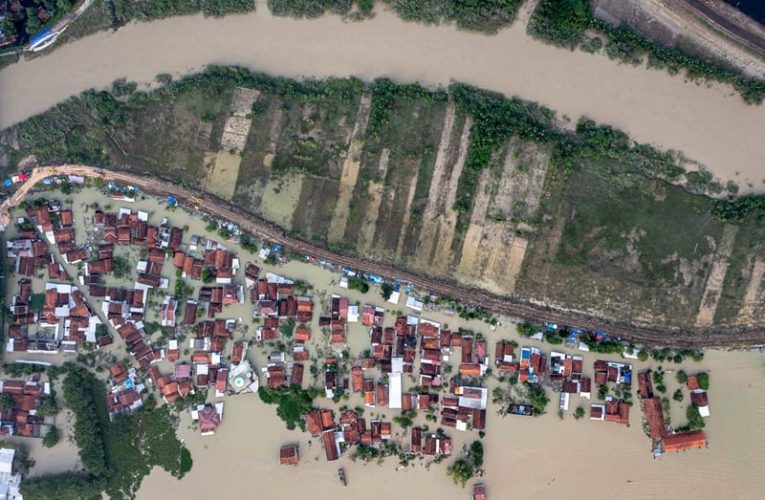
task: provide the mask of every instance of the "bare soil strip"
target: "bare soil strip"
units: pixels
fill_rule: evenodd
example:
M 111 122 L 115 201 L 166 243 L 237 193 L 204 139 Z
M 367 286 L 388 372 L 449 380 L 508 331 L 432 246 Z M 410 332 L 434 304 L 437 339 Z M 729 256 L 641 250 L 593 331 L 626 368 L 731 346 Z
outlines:
M 420 266 L 427 266 L 430 262 L 436 241 L 437 227 L 436 217 L 440 204 L 443 200 L 442 192 L 447 173 L 446 169 L 451 150 L 450 146 L 454 125 L 456 106 L 450 98 L 444 114 L 441 136 L 436 156 L 429 192 L 428 199 L 423 215 L 423 221 L 418 243 L 418 250 L 415 258 Z
M 464 276 L 481 276 L 486 269 L 481 257 L 487 249 L 491 254 L 498 249 L 494 244 L 499 234 L 487 233 L 484 229 L 488 207 L 491 200 L 490 183 L 493 179 L 491 169 L 486 168 L 480 176 L 473 208 L 470 218 L 470 222 L 463 242 L 458 270 Z
M 539 0 L 526 0 L 519 10 L 517 16 L 516 22 L 524 26 L 528 25 L 531 17 L 539 2 Z
M 469 117 L 465 122 L 460 140 L 458 157 L 450 176 L 448 183 L 445 187 L 445 203 L 442 214 L 437 220 L 438 226 L 438 236 L 436 240 L 435 255 L 431 268 L 443 273 L 450 265 L 451 250 L 458 214 L 453 208 L 456 201 L 457 190 L 467 154 L 472 121 Z
M 221 138 L 220 149 L 208 174 L 204 189 L 229 199 L 234 196 L 241 162 L 241 155 L 245 148 L 252 121 L 251 115 L 252 107 L 260 95 L 260 91 L 238 87 L 234 91 L 231 106 L 231 116 L 226 120 Z
M 528 240 L 517 235 L 512 242 L 508 258 L 508 262 L 505 273 L 502 274 L 503 278 L 502 282 L 510 293 L 514 292 L 516 282 L 522 268 L 523 262 L 528 245 Z
M 34 168 L 30 179 L 0 205 L 0 224 L 10 224 L 10 208 L 16 206 L 36 184 L 48 176 L 59 175 L 78 175 L 101 178 L 135 186 L 149 194 L 161 197 L 173 195 L 182 203 L 193 206 L 201 212 L 223 218 L 240 225 L 241 229 L 269 242 L 282 245 L 293 252 L 330 261 L 338 265 L 391 278 L 398 278 L 420 289 L 451 297 L 469 306 L 481 307 L 502 315 L 538 323 L 547 321 L 594 331 L 602 330 L 631 342 L 653 346 L 688 347 L 740 347 L 765 345 L 765 328 L 761 325 L 749 328 L 714 327 L 675 327 L 663 325 L 640 325 L 596 317 L 577 311 L 569 311 L 493 293 L 482 289 L 471 287 L 448 280 L 396 268 L 385 262 L 338 253 L 316 244 L 292 237 L 281 227 L 254 214 L 244 212 L 241 207 L 214 195 L 197 189 L 177 185 L 165 179 L 126 172 L 119 172 L 78 165 Z
M 371 95 L 364 95 L 361 99 L 354 126 L 351 134 L 346 158 L 343 164 L 343 170 L 341 175 L 339 193 L 334 215 L 330 224 L 328 239 L 332 242 L 337 242 L 343 240 L 350 210 L 350 204 L 356 184 L 360 167 L 360 159 L 364 144 L 363 138 L 366 131 L 371 105 Z
M 712 264 L 700 305 L 699 312 L 696 319 L 697 326 L 711 326 L 714 321 L 714 317 L 719 301 L 725 276 L 729 265 L 728 260 L 732 252 L 735 239 L 738 230 L 738 226 L 730 225 L 726 225 L 723 231 L 723 235 L 718 249 L 717 256 Z
M 407 196 L 404 216 L 398 238 L 396 253 L 396 259 L 400 258 L 404 243 L 407 230 L 411 216 L 411 206 L 415 195 L 418 178 L 419 168 L 419 160 L 411 160 L 406 162 L 407 164 L 407 168 L 413 169 L 415 173 L 409 184 L 409 190 Z
M 266 153 L 263 159 L 263 166 L 266 168 L 270 168 L 274 159 L 284 123 L 284 113 L 280 107 L 274 114 L 269 132 L 269 145 Z
M 750 280 L 747 287 L 742 305 L 738 315 L 738 322 L 743 323 L 751 321 L 754 317 L 755 307 L 761 304 L 762 280 L 765 275 L 765 263 L 760 259 L 755 259 L 752 269 Z
M 390 149 L 384 148 L 381 153 L 378 170 L 378 179 L 384 179 L 379 182 L 370 182 L 368 189 L 368 193 L 370 197 L 364 216 L 359 237 L 358 247 L 362 253 L 369 254 L 372 246 L 384 190 L 384 180 L 387 173 L 388 164 L 390 156 Z

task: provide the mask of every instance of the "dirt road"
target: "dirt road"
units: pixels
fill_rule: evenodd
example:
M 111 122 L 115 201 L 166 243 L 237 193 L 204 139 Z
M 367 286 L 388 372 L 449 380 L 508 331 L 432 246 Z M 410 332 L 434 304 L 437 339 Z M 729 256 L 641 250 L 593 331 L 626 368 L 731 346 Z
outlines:
M 82 165 L 65 165 L 35 168 L 29 180 L 0 205 L 0 220 L 10 221 L 10 209 L 21 201 L 35 184 L 51 175 L 73 175 L 97 177 L 136 187 L 152 195 L 161 196 L 173 195 L 182 203 L 214 216 L 239 224 L 243 230 L 271 243 L 279 244 L 297 253 L 330 261 L 338 265 L 409 282 L 419 289 L 451 297 L 465 304 L 480 307 L 499 314 L 536 323 L 551 322 L 592 331 L 604 331 L 632 342 L 649 346 L 690 347 L 748 347 L 765 344 L 765 330 L 762 326 L 738 330 L 699 327 L 679 328 L 618 323 L 602 318 L 596 318 L 579 312 L 562 310 L 496 294 L 457 283 L 396 268 L 385 263 L 358 256 L 351 256 L 331 251 L 316 244 L 291 237 L 280 227 L 255 215 L 243 212 L 241 208 L 208 193 L 175 184 L 166 180 L 133 173 L 104 170 Z

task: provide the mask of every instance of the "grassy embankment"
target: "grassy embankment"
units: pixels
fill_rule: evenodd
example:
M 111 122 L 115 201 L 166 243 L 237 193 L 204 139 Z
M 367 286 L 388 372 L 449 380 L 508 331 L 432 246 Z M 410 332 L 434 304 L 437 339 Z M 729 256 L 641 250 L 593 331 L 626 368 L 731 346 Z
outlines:
M 583 119 L 572 133 L 556 128 L 554 112 L 534 104 L 455 83 L 446 93 L 381 80 L 366 86 L 356 79 L 296 82 L 235 69 L 217 68 L 167 84 L 153 93 L 136 92 L 121 81 L 114 92 L 88 92 L 4 132 L 0 140 L 2 174 L 30 153 L 42 164 L 69 161 L 148 172 L 197 186 L 204 177 L 204 154 L 217 151 L 234 86 L 257 88 L 262 94 L 253 107 L 253 122 L 244 153 L 233 200 L 249 211 L 271 218 L 274 204 L 287 209 L 280 220 L 289 231 L 345 252 L 368 254 L 401 266 L 456 279 L 451 269 L 462 260 L 460 244 L 472 219 L 529 240 L 515 294 L 523 298 L 541 298 L 573 308 L 598 307 L 598 312 L 626 320 L 636 318 L 680 324 L 692 324 L 724 224 L 740 225 L 717 313 L 718 322 L 735 321 L 747 284 L 753 258 L 764 248 L 765 234 L 759 223 L 764 205 L 759 196 L 720 201 L 699 193 L 721 192 L 723 188 L 707 175 L 685 171 L 682 156 L 634 143 L 620 131 Z M 455 205 L 439 207 L 433 218 L 445 218 L 452 209 L 456 212 L 452 249 L 445 253 L 423 254 L 424 211 L 428 198 L 449 95 L 457 107 L 443 176 L 453 173 L 465 120 L 472 118 L 465 163 L 458 180 Z M 340 242 L 327 242 L 327 231 L 334 211 L 348 142 L 361 97 L 365 93 L 373 98 L 344 237 Z M 539 210 L 516 217 L 522 182 L 509 201 L 498 201 L 501 183 L 534 173 L 535 164 L 520 164 L 511 174 L 501 170 L 506 160 L 515 161 L 523 144 L 547 158 Z M 475 201 L 486 196 L 491 208 L 483 219 L 477 216 Z M 487 169 L 492 175 L 484 191 L 478 191 L 479 179 Z M 381 170 L 383 152 L 388 156 L 387 167 Z M 510 250 L 498 245 L 500 257 Z
M 604 51 L 608 57 L 627 64 L 638 65 L 646 63 L 649 68 L 663 69 L 672 74 L 683 72 L 688 79 L 714 81 L 731 84 L 748 104 L 761 104 L 765 95 L 765 81 L 744 76 L 738 72 L 707 60 L 692 56 L 680 50 L 666 47 L 652 41 L 627 25 L 614 26 L 593 16 L 591 0 L 541 0 L 534 12 L 528 27 L 529 33 L 538 38 L 552 44 L 573 49 L 578 48 L 590 52 Z
M 221 16 L 248 12 L 255 9 L 255 0 L 173 0 L 153 1 L 114 0 L 94 2 L 85 13 L 72 23 L 60 37 L 56 46 L 108 29 L 117 29 L 133 21 L 151 21 L 171 17 L 201 13 L 207 16 Z M 478 3 L 455 0 L 385 0 L 402 19 L 430 24 L 448 23 L 452 22 L 462 29 L 492 33 L 513 23 L 522 0 L 486 0 Z M 340 15 L 353 20 L 360 20 L 374 16 L 375 0 L 268 0 L 267 5 L 272 14 L 285 17 L 314 18 L 329 14 Z M 0 68 L 16 61 L 17 57 L 0 58 Z M 70 9 L 68 8 L 55 16 L 54 20 Z

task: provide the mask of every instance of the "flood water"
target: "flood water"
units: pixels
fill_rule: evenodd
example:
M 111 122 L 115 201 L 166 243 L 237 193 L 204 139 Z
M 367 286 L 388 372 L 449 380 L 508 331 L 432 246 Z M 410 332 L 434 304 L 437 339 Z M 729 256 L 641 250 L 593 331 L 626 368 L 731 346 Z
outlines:
M 580 405 L 587 409 L 592 402 L 572 396 L 571 411 L 561 420 L 557 414 L 557 395 L 550 392 L 551 400 L 546 416 L 533 418 L 496 415 L 496 405 L 489 406 L 484 444 L 486 477 L 482 478 L 492 499 L 525 498 L 539 499 L 606 498 L 616 494 L 623 499 L 672 497 L 681 499 L 760 498 L 765 485 L 765 425 L 765 353 L 708 351 L 702 362 L 663 363 L 669 397 L 678 386 L 674 372 L 682 368 L 689 374 L 703 369 L 710 373 L 710 417 L 705 420 L 709 447 L 653 459 L 649 440 L 643 432 L 638 404 L 630 410 L 630 426 L 572 418 L 573 409 Z M 390 457 L 380 465 L 352 461 L 347 453 L 337 462 L 327 463 L 320 443 L 300 431 L 288 431 L 273 407 L 263 404 L 255 394 L 226 397 L 223 420 L 215 436 L 202 437 L 191 425 L 189 415 L 183 413 L 178 432 L 193 454 L 194 469 L 181 481 L 156 468 L 143 482 L 138 499 L 178 498 L 189 499 L 213 499 L 231 496 L 290 500 L 308 495 L 317 500 L 344 498 L 385 499 L 410 496 L 460 500 L 469 498 L 469 491 L 453 484 L 446 471 L 454 456 L 437 465 L 416 459 L 411 467 L 400 467 L 396 458 Z M 398 314 L 413 312 L 404 307 L 404 297 L 397 306 L 384 302 L 375 286 L 366 295 L 338 287 L 339 274 L 298 260 L 279 266 L 269 266 L 229 241 L 227 245 L 244 262 L 255 261 L 267 271 L 312 283 L 317 315 L 332 293 L 348 297 L 351 303 L 372 303 L 386 308 L 385 325 L 391 325 Z M 152 225 L 167 216 L 173 226 L 189 226 L 183 237 L 186 244 L 193 233 L 217 239 L 205 229 L 205 222 L 182 209 L 167 211 L 165 205 L 150 197 L 128 204 L 111 201 L 92 188 L 67 197 L 58 193 L 36 193 L 31 196 L 55 197 L 74 209 L 78 243 L 83 241 L 93 202 L 116 212 L 121 206 L 148 211 Z M 61 414 L 57 424 L 65 430 L 65 440 L 51 451 L 30 442 L 30 457 L 38 462 L 31 474 L 54 473 L 79 467 L 67 414 Z M 463 326 L 488 337 L 491 353 L 496 339 L 511 339 L 549 351 L 573 351 L 519 338 L 511 321 L 503 317 L 496 331 L 478 321 L 467 322 L 438 310 L 421 314 L 453 330 Z M 369 348 L 369 333 L 358 323 L 349 327 L 348 348 L 352 357 Z M 283 444 L 300 442 L 301 462 L 297 467 L 278 466 L 278 450 Z M 253 307 L 248 303 L 227 307 L 219 317 L 236 318 L 248 325 Z M 314 355 L 330 350 L 314 319 L 308 350 Z M 364 406 L 360 395 L 355 394 L 339 404 L 319 397 L 314 404 L 324 408 Z M 477 433 L 446 429 L 455 442 L 455 453 L 477 438 Z M 688 395 L 682 403 L 671 401 L 672 426 L 684 425 Z M 260 369 L 272 347 L 251 347 L 247 357 Z M 379 407 L 365 410 L 364 417 L 391 419 L 398 412 Z M 592 363 L 598 358 L 617 360 L 621 358 L 584 353 L 584 375 L 592 375 Z M 658 368 L 659 362 L 633 363 L 634 371 Z M 337 478 L 337 467 L 344 467 L 350 484 L 344 488 Z M 406 443 L 408 436 L 394 424 L 394 438 Z M 306 366 L 304 385 L 319 385 Z M 153 305 L 148 312 L 148 320 L 155 319 L 159 308 Z M 118 336 L 112 349 L 118 353 L 124 349 Z M 164 361 L 159 366 L 164 374 L 170 371 L 171 365 Z M 35 293 L 43 288 L 42 280 L 34 279 Z M 176 279 L 168 262 L 164 275 Z M 404 377 L 405 390 L 414 386 L 414 381 Z M 500 382 L 489 378 L 490 389 Z M 417 423 L 425 423 L 421 411 Z M 459 363 L 458 355 L 449 361 Z
M 85 89 L 106 87 L 114 80 L 122 77 L 140 82 L 152 82 L 158 73 L 184 74 L 198 70 L 209 64 L 233 64 L 288 77 L 356 76 L 368 80 L 381 77 L 442 87 L 455 80 L 539 102 L 559 112 L 559 116 L 574 123 L 583 114 L 625 130 L 636 140 L 683 152 L 689 158 L 703 164 L 723 181 L 735 180 L 743 192 L 765 189 L 762 160 L 765 156 L 765 142 L 760 139 L 765 126 L 765 107 L 746 105 L 730 86 L 689 82 L 665 72 L 618 64 L 605 56 L 554 48 L 529 37 L 520 22 L 494 36 L 458 31 L 454 26 L 430 26 L 404 22 L 395 15 L 380 8 L 374 19 L 350 23 L 332 15 L 312 20 L 273 17 L 262 2 L 254 13 L 216 19 L 199 16 L 177 17 L 149 23 L 131 24 L 115 32 L 103 32 L 61 47 L 48 54 L 0 70 L 0 128 L 15 124 Z

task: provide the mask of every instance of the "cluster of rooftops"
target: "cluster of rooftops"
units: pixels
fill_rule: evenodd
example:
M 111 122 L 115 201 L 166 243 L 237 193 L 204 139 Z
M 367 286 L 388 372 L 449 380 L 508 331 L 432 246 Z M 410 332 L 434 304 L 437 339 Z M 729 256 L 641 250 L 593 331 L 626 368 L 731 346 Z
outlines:
M 644 428 L 648 436 L 652 439 L 654 454 L 658 456 L 663 453 L 704 447 L 707 443 L 705 433 L 699 429 L 682 432 L 672 432 L 667 426 L 663 411 L 661 399 L 654 393 L 650 370 L 638 373 L 638 393 L 645 421 Z M 697 408 L 702 418 L 710 415 L 708 404 L 707 392 L 699 388 L 697 376 L 689 376 L 686 381 L 687 387 L 691 392 L 691 404 Z
M 12 436 L 42 438 L 49 427 L 45 422 L 44 415 L 37 414 L 43 398 L 52 395 L 49 382 L 41 383 L 39 373 L 27 380 L 0 380 L 0 398 L 7 401 L 0 410 L 0 437 L 8 437 Z
M 168 405 L 194 394 L 201 388 L 212 388 L 216 397 L 258 391 L 260 376 L 247 359 L 248 341 L 227 342 L 238 329 L 239 320 L 220 318 L 228 305 L 243 304 L 248 296 L 258 323 L 253 341 L 260 343 L 289 340 L 287 352 L 274 351 L 260 370 L 270 390 L 295 385 L 302 387 L 314 312 L 314 298 L 298 293 L 294 281 L 272 273 L 263 274 L 256 264 L 246 263 L 243 285 L 235 282 L 240 266 L 239 258 L 222 244 L 194 235 L 184 244 L 184 231 L 164 219 L 158 227 L 148 223 L 149 213 L 122 208 L 114 214 L 95 209 L 84 247 L 76 244 L 72 211 L 51 200 L 26 208 L 32 224 L 23 219 L 18 239 L 8 243 L 8 254 L 22 278 L 11 305 L 13 316 L 6 350 L 16 352 L 75 352 L 84 341 L 103 349 L 113 342 L 107 323 L 122 338 L 138 369 L 118 363 L 110 367 L 107 406 L 111 415 L 130 412 L 142 406 L 142 394 L 151 384 Z M 385 309 L 372 305 L 352 305 L 347 298 L 333 295 L 317 324 L 326 331 L 328 344 L 337 351 L 348 345 L 348 324 L 360 322 L 369 331 L 369 354 L 350 360 L 350 377 L 345 379 L 340 356 L 324 356 L 323 376 L 325 396 L 332 399 L 339 391 L 359 394 L 366 407 L 385 407 L 406 412 L 419 409 L 439 413 L 441 426 L 462 431 L 484 431 L 489 390 L 481 384 L 490 366 L 487 339 L 469 330 L 452 331 L 431 320 L 412 315 L 396 317 L 393 326 L 384 326 Z M 560 410 L 568 411 L 572 394 L 589 400 L 593 379 L 583 374 L 583 357 L 553 352 L 548 356 L 536 347 L 521 347 L 502 339 L 495 344 L 494 369 L 503 374 L 516 374 L 521 382 L 545 383 L 560 393 Z M 394 423 L 379 418 L 368 421 L 353 411 L 342 411 L 337 422 L 333 410 L 316 408 L 305 417 L 309 433 L 321 438 L 328 460 L 338 459 L 346 444 L 380 445 L 395 436 Z M 146 331 L 146 308 L 150 291 L 167 289 L 170 281 L 162 275 L 168 262 L 179 278 L 205 281 L 196 298 L 179 301 L 167 291 L 162 301 L 160 323 L 163 328 L 188 327 L 193 334 L 187 339 L 190 361 L 181 362 L 181 353 L 187 350 L 178 338 L 172 338 L 163 346 L 155 345 Z M 652 436 L 668 451 L 686 446 L 675 441 L 700 442 L 697 434 L 677 438 L 662 428 L 661 407 L 649 386 L 645 393 L 641 377 L 641 401 Z M 145 258 L 137 264 L 132 289 L 104 285 L 104 277 L 115 270 L 115 246 L 140 247 Z M 431 434 L 418 427 L 411 428 L 410 451 L 427 455 L 450 455 L 451 439 L 443 433 Z M 595 385 L 631 386 L 632 373 L 630 364 L 598 360 L 593 364 Z M 591 419 L 629 424 L 629 402 L 609 396 L 603 404 L 591 404 Z M 204 435 L 212 435 L 223 419 L 223 402 L 195 407 L 191 414 Z M 49 273 L 40 308 L 33 304 L 32 279 L 43 268 Z M 47 247 L 54 244 L 64 263 L 81 265 L 76 285 L 72 284 L 64 267 Z M 281 463 L 296 463 L 300 457 L 296 445 L 280 450 Z M 705 391 L 691 390 L 695 406 L 707 409 Z M 403 376 L 411 376 L 418 383 L 415 391 L 404 392 Z M 446 365 L 458 364 L 458 372 L 447 381 Z M 159 363 L 165 360 L 174 364 L 170 372 L 162 373 Z M 84 292 L 102 306 L 94 309 Z M 142 380 L 142 373 L 148 374 L 147 385 Z M 226 345 L 232 346 L 227 358 Z

